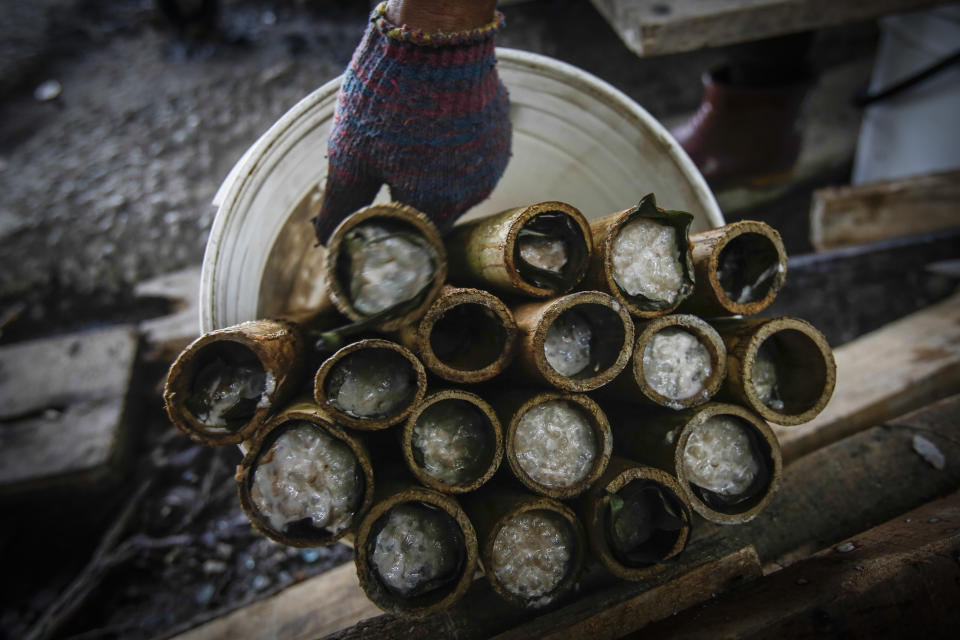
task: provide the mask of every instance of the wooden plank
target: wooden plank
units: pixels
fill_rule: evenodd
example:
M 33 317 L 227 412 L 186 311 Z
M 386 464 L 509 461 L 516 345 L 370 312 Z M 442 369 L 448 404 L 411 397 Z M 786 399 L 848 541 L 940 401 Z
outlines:
M 960 391 L 960 293 L 945 301 L 879 329 L 835 350 L 837 369 L 837 383 L 834 395 L 826 409 L 815 420 L 802 425 L 774 428 L 783 448 L 784 461 L 789 461 L 866 428 Z
M 126 427 L 126 401 L 136 359 L 138 336 L 131 326 L 108 329 L 10 345 L 0 350 L 0 493 L 7 495 L 27 492 L 56 484 L 68 486 L 90 481 L 110 472 L 119 459 Z
M 279 638 L 294 640 L 320 637 L 381 613 L 364 595 L 357 580 L 355 566 L 350 562 L 289 588 L 276 595 L 253 604 L 177 636 L 174 640 L 199 640 L 211 638 L 244 638 L 252 640 L 273 640 Z
M 669 638 L 712 639 L 844 637 L 940 637 L 943 630 L 960 628 L 960 608 L 954 606 L 957 600 L 957 562 L 960 552 L 960 494 L 955 493 L 846 540 L 791 567 L 749 585 L 734 594 L 728 594 L 644 630 L 644 639 Z
M 165 362 L 172 362 L 183 349 L 200 334 L 199 315 L 199 295 L 201 266 L 197 266 L 166 274 L 140 283 L 133 290 L 137 298 L 160 298 L 171 303 L 172 313 L 166 316 L 146 320 L 140 323 L 140 330 L 144 337 L 146 348 L 145 358 L 152 361 Z
M 960 227 L 960 169 L 947 172 L 868 184 L 822 189 L 814 192 L 810 219 L 812 244 L 818 251 L 950 228 Z
M 724 45 L 873 19 L 889 13 L 912 10 L 944 3 L 931 0 L 874 0 L 867 2 L 851 0 L 592 0 L 595 7 L 608 21 L 629 49 L 640 56 L 658 55 Z

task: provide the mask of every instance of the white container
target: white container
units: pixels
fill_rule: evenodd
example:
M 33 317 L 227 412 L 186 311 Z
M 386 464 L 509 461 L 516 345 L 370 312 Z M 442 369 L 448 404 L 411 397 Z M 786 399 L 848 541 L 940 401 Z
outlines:
M 661 207 L 690 211 L 695 217 L 692 232 L 701 231 L 725 223 L 715 200 L 700 173 L 665 128 L 626 95 L 588 73 L 545 56 L 503 48 L 497 50 L 499 73 L 510 94 L 513 129 L 513 154 L 505 174 L 490 198 L 471 210 L 464 219 L 546 200 L 564 201 L 580 209 L 590 219 L 634 206 L 645 193 L 654 192 Z M 218 190 L 214 203 L 218 208 L 207 245 L 201 277 L 200 320 L 203 332 L 253 319 L 278 316 L 292 309 L 309 308 L 322 298 L 321 256 L 309 221 L 316 213 L 327 169 L 326 150 L 340 77 L 311 93 L 276 122 L 239 160 Z M 385 189 L 376 201 L 389 200 Z

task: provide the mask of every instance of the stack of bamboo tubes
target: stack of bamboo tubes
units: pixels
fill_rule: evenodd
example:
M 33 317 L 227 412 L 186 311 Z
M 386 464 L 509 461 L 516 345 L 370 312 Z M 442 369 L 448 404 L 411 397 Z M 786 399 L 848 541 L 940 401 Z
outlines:
M 585 563 L 597 560 L 619 579 L 636 580 L 682 551 L 698 516 L 730 525 L 749 521 L 770 502 L 783 468 L 778 443 L 767 422 L 789 425 L 810 421 L 826 406 L 835 385 L 834 358 L 823 336 L 803 319 L 750 317 L 770 305 L 785 281 L 786 254 L 778 232 L 760 222 L 740 222 L 690 236 L 691 215 L 658 208 L 652 194 L 630 209 L 590 222 L 573 206 L 558 202 L 537 203 L 457 226 L 444 240 L 424 215 L 400 204 L 370 206 L 340 224 L 323 251 L 328 298 L 306 317 L 252 321 L 206 334 L 187 347 L 171 368 L 164 395 L 171 421 L 196 442 L 212 445 L 239 444 L 246 454 L 236 473 L 240 503 L 257 531 L 287 545 L 310 547 L 353 539 L 359 580 L 370 599 L 386 611 L 415 617 L 449 607 L 465 593 L 480 565 L 497 594 L 521 606 L 549 605 L 573 588 Z M 372 290 L 390 304 L 363 298 Z M 363 253 L 376 244 L 387 254 Z

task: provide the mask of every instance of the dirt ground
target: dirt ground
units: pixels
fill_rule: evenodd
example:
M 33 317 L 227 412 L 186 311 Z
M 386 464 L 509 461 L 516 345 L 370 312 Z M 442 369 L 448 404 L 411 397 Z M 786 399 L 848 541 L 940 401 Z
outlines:
M 151 0 L 46 0 L 5 5 L 0 28 L 0 327 L 2 343 L 162 314 L 164 305 L 135 302 L 132 288 L 143 279 L 200 263 L 214 212 L 210 203 L 219 184 L 246 148 L 299 99 L 342 72 L 364 27 L 369 9 L 361 2 L 224 0 L 218 30 L 203 37 L 189 37 L 160 18 Z M 2 588 L 1 635 L 19 639 L 40 621 L 60 623 L 56 636 L 83 638 L 144 638 L 167 634 L 274 592 L 352 558 L 347 547 L 300 551 L 279 546 L 254 533 L 237 505 L 232 475 L 240 455 L 234 448 L 202 449 L 175 435 L 160 408 L 159 388 L 166 366 L 143 366 L 133 398 L 137 428 L 132 447 L 133 466 L 119 482 L 105 485 L 82 500 L 60 496 L 8 507 L 11 523 L 0 536 L 0 551 L 11 570 Z M 629 53 L 587 0 L 538 1 L 506 6 L 507 27 L 498 44 L 551 55 L 585 68 L 622 89 L 662 121 L 693 111 L 700 101 L 700 73 L 723 58 L 723 51 L 713 50 L 642 60 Z M 821 69 L 871 53 L 876 33 L 870 24 L 819 34 L 813 57 Z M 125 525 L 121 543 L 97 557 L 97 545 L 111 524 Z M 52 619 L 43 617 L 77 575 L 86 575 Z M 82 573 L 94 556 L 92 571 Z

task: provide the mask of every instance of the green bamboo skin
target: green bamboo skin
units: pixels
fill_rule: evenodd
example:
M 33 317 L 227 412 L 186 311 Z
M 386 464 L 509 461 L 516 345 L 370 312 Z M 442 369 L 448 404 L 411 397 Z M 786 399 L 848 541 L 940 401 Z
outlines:
M 346 218 L 336 227 L 327 243 L 324 259 L 324 278 L 326 291 L 336 308 L 353 321 L 362 321 L 367 317 L 357 311 L 353 306 L 347 291 L 338 276 L 338 267 L 344 248 L 344 239 L 348 232 L 359 224 L 373 220 L 380 220 L 390 223 L 401 223 L 420 233 L 434 251 L 438 261 L 430 288 L 423 300 L 419 305 L 402 315 L 379 324 L 378 328 L 384 331 L 394 331 L 420 318 L 437 297 L 447 277 L 447 259 L 446 250 L 439 232 L 431 220 L 424 214 L 411 207 L 397 203 L 375 204 L 359 210 Z
M 314 400 L 331 421 L 357 430 L 381 430 L 404 421 L 422 400 L 426 392 L 427 382 L 425 369 L 417 357 L 408 349 L 394 342 L 387 340 L 372 338 L 358 341 L 341 348 L 322 363 L 315 376 L 313 390 Z M 372 418 L 357 417 L 339 410 L 331 404 L 326 391 L 326 382 L 334 367 L 346 357 L 357 352 L 378 349 L 393 351 L 408 361 L 414 373 L 416 389 L 413 396 L 405 406 L 387 416 Z
M 772 304 L 786 280 L 787 256 L 780 234 L 766 223 L 754 221 L 741 221 L 690 236 L 695 274 L 695 288 L 693 294 L 679 305 L 679 311 L 707 318 L 756 314 Z M 760 254 L 776 269 L 762 297 L 740 303 L 731 299 L 724 290 L 718 274 L 724 250 L 730 248 L 736 250 L 738 246 L 755 261 Z
M 639 463 L 658 468 L 676 477 L 683 492 L 683 497 L 697 513 L 707 520 L 719 524 L 740 524 L 750 521 L 766 508 L 778 488 L 782 474 L 782 456 L 778 440 L 766 422 L 750 410 L 738 405 L 711 402 L 701 406 L 681 411 L 664 410 L 651 408 L 640 414 L 631 405 L 608 406 L 617 454 Z M 739 419 L 751 427 L 769 474 L 769 480 L 761 492 L 749 500 L 724 510 L 715 509 L 706 504 L 694 490 L 683 468 L 683 453 L 692 428 L 717 415 L 728 415 Z
M 678 501 L 686 512 L 685 523 L 671 549 L 659 559 L 658 563 L 666 561 L 682 552 L 688 542 L 691 531 L 691 517 L 690 506 L 678 481 L 674 476 L 660 469 L 639 464 L 625 458 L 614 457 L 601 478 L 583 495 L 576 502 L 576 510 L 583 522 L 592 551 L 610 573 L 621 579 L 629 581 L 639 581 L 657 571 L 657 564 L 641 567 L 634 567 L 623 563 L 615 555 L 609 543 L 607 512 L 609 508 L 609 494 L 615 494 L 634 480 L 648 480 L 656 483 Z
M 517 237 L 523 226 L 540 214 L 556 212 L 564 214 L 570 218 L 583 235 L 587 257 L 593 251 L 593 243 L 589 224 L 580 211 L 571 205 L 555 201 L 549 201 L 516 208 L 454 226 L 446 240 L 447 252 L 449 259 L 450 280 L 453 284 L 492 290 L 498 294 L 531 298 L 546 298 L 565 293 L 573 288 L 585 275 L 589 260 L 584 260 L 582 265 L 574 265 L 577 274 L 566 290 L 555 290 L 538 286 L 522 278 L 515 260 Z
M 781 317 L 715 321 L 714 325 L 727 347 L 727 378 L 718 398 L 745 405 L 768 421 L 782 425 L 798 425 L 814 419 L 827 406 L 836 385 L 836 364 L 832 351 L 823 334 L 807 322 L 797 318 Z M 788 366 L 789 378 L 781 381 L 781 394 L 784 398 L 784 410 L 777 410 L 766 405 L 760 398 L 752 381 L 758 350 L 767 339 L 776 340 Z
M 305 374 L 308 339 L 300 326 L 285 321 L 257 320 L 206 333 L 189 344 L 171 366 L 164 389 L 164 404 L 171 422 L 194 442 L 206 445 L 238 444 L 252 437 L 274 411 L 293 395 Z M 210 426 L 198 419 L 187 407 L 195 377 L 221 343 L 237 345 L 250 351 L 260 363 L 267 375 L 264 394 L 249 421 L 237 429 Z
M 684 314 L 676 314 L 651 320 L 636 326 L 638 334 L 629 365 L 608 385 L 602 389 L 602 393 L 621 401 L 644 405 L 660 406 L 676 410 L 691 408 L 706 403 L 718 392 L 726 376 L 726 348 L 717 331 L 706 322 L 695 316 Z M 704 382 L 703 392 L 685 398 L 673 399 L 665 396 L 652 387 L 645 374 L 643 365 L 645 352 L 649 342 L 656 333 L 671 327 L 685 330 L 697 337 L 706 348 L 710 357 L 711 373 Z
M 560 598 L 574 587 L 582 571 L 586 556 L 586 536 L 582 525 L 573 510 L 557 500 L 527 493 L 519 488 L 503 482 L 493 482 L 475 492 L 463 496 L 463 505 L 475 527 L 479 541 L 482 565 L 490 585 L 499 596 L 519 606 L 534 608 L 547 605 Z M 524 598 L 507 589 L 496 576 L 494 569 L 494 543 L 501 528 L 513 518 L 526 512 L 540 510 L 555 513 L 571 526 L 573 547 L 569 569 L 560 584 L 552 591 L 534 600 Z
M 598 404 L 586 395 L 530 390 L 503 393 L 492 399 L 491 403 L 496 411 L 501 423 L 505 426 L 505 456 L 510 470 L 515 478 L 528 490 L 540 495 L 560 500 L 574 497 L 586 491 L 604 472 L 612 454 L 613 442 L 610 424 L 604 412 Z M 519 463 L 516 434 L 520 421 L 525 413 L 536 405 L 555 400 L 563 400 L 575 405 L 586 414 L 592 427 L 597 447 L 597 456 L 587 475 L 577 483 L 567 487 L 547 486 L 531 478 Z
M 548 385 L 563 391 L 581 393 L 594 390 L 607 384 L 626 368 L 633 350 L 634 338 L 634 323 L 624 307 L 608 294 L 597 291 L 580 291 L 548 301 L 524 303 L 513 308 L 513 312 L 520 333 L 518 353 L 507 373 L 509 377 L 529 385 Z M 602 319 L 605 327 L 594 327 L 594 345 L 602 344 L 606 353 L 599 364 L 600 368 L 591 375 L 564 376 L 547 361 L 544 348 L 548 330 L 561 314 L 573 308 L 578 308 L 589 318 Z
M 397 335 L 398 341 L 418 355 L 430 372 L 447 381 L 460 384 L 472 384 L 488 380 L 500 374 L 512 361 L 516 354 L 519 332 L 511 310 L 496 296 L 478 289 L 452 287 L 448 285 L 443 288 L 439 296 L 419 322 L 403 327 Z M 482 342 L 452 356 L 444 354 L 442 358 L 434 347 L 434 338 L 440 336 L 445 329 L 445 317 L 456 310 L 467 310 L 478 307 L 487 313 L 474 314 L 470 321 L 476 323 L 474 330 L 479 336 L 495 334 L 503 340 L 490 339 L 498 343 L 495 351 L 481 353 Z
M 294 402 L 270 420 L 254 438 L 244 444 L 245 455 L 237 469 L 235 477 L 241 507 L 255 529 L 264 535 L 282 544 L 297 547 L 307 547 L 326 546 L 352 534 L 372 503 L 375 489 L 373 468 L 369 452 L 361 440 L 329 421 L 323 410 L 309 399 L 301 399 Z M 253 480 L 260 457 L 273 443 L 275 435 L 280 435 L 287 425 L 302 420 L 315 425 L 329 435 L 347 444 L 356 457 L 363 474 L 363 494 L 358 508 L 349 527 L 336 534 L 317 531 L 298 533 L 289 533 L 275 529 L 254 504 L 251 494 Z
M 355 563 L 360 584 L 366 595 L 376 606 L 389 613 L 414 618 L 422 617 L 448 609 L 466 593 L 477 569 L 479 555 L 477 534 L 473 524 L 457 500 L 450 496 L 392 476 L 378 483 L 373 505 L 358 527 L 355 542 Z M 463 560 L 458 577 L 454 582 L 427 593 L 407 598 L 391 592 L 381 583 L 370 563 L 375 539 L 377 522 L 394 506 L 406 502 L 418 502 L 428 504 L 445 512 L 453 518 L 459 527 L 465 546 Z
M 432 489 L 445 493 L 460 494 L 474 491 L 490 480 L 499 468 L 504 454 L 504 438 L 501 423 L 493 407 L 477 394 L 460 389 L 447 389 L 431 393 L 415 408 L 405 422 L 401 437 L 401 446 L 404 460 L 409 470 L 419 482 Z M 442 402 L 447 400 L 457 400 L 469 403 L 477 409 L 486 419 L 490 437 L 493 447 L 491 458 L 484 471 L 472 481 L 457 485 L 443 483 L 430 474 L 417 462 L 413 449 L 413 435 L 418 419 L 427 408 L 438 402 Z

